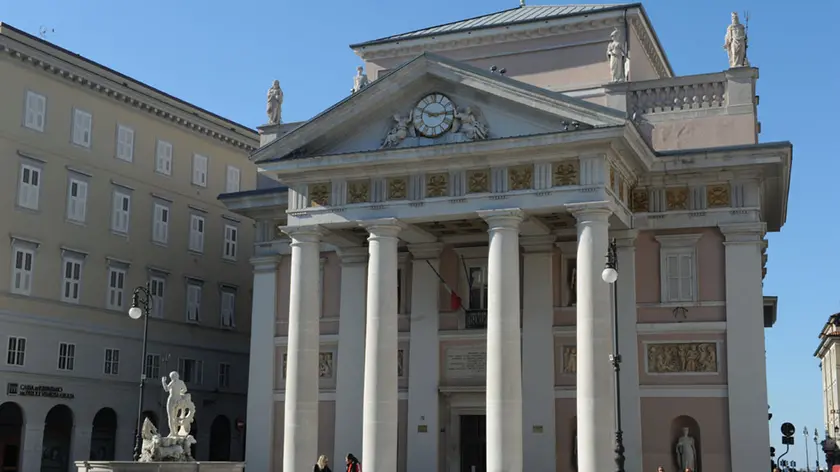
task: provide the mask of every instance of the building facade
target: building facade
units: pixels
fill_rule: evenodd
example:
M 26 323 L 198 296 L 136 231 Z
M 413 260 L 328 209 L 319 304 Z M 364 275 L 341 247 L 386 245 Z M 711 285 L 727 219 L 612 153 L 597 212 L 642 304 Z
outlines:
M 840 358 L 838 354 L 838 338 L 840 338 L 840 313 L 835 313 L 829 317 L 819 336 L 820 342 L 814 356 L 819 359 L 822 376 L 822 382 L 825 430 L 826 434 L 826 440 L 831 439 L 822 443 L 828 465 L 840 463 L 840 425 L 840 388 L 838 388 L 838 375 L 840 371 Z
M 556 7 L 530 6 L 351 46 L 364 61 L 372 82 L 308 122 L 262 126 L 262 147 L 252 155 L 262 172 L 284 186 L 224 196 L 229 209 L 257 220 L 248 415 L 247 463 L 259 470 L 303 471 L 322 453 L 340 463 L 349 451 L 360 458 L 366 471 L 613 471 L 614 422 L 612 348 L 614 306 L 621 354 L 621 410 L 628 471 L 683 468 L 675 450 L 693 451 L 692 470 L 764 470 L 769 461 L 764 330 L 775 322 L 775 298 L 763 296 L 767 232 L 779 231 L 785 222 L 792 150 L 790 143 L 759 143 L 755 86 L 759 71 L 742 65 L 702 75 L 675 76 L 641 5 Z M 601 280 L 609 241 L 616 240 L 618 278 L 614 285 Z
M 250 322 L 251 244 L 253 223 L 226 210 L 217 200 L 218 194 L 255 188 L 256 168 L 246 157 L 258 143 L 256 132 L 177 99 L 70 52 L 4 24 L 0 26 L 0 104 L 0 148 L 4 170 L 0 175 L 0 208 L 4 243 L 0 250 L 0 308 L 0 330 L 4 350 L 0 368 L 0 464 L 3 471 L 66 470 L 74 460 L 132 458 L 142 365 L 147 376 L 144 408 L 153 421 L 165 416 L 161 377 L 176 369 L 187 383 L 198 409 L 195 432 L 198 458 L 241 458 L 244 438 L 235 425 L 245 417 Z M 128 318 L 134 288 L 148 284 L 152 296 L 146 361 L 142 360 L 143 321 Z

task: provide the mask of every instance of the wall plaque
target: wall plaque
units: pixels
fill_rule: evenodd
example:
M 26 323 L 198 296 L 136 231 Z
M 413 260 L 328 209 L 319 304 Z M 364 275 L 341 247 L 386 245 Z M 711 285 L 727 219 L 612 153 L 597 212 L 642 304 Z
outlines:
M 42 397 L 64 399 L 73 399 L 75 394 L 65 392 L 62 387 L 42 385 L 21 384 L 13 383 L 7 383 L 7 395 L 12 396 Z
M 486 373 L 486 347 L 482 346 L 470 346 L 466 347 L 451 347 L 446 349 L 445 360 L 445 366 L 446 376 L 450 378 L 469 378 L 484 377 Z

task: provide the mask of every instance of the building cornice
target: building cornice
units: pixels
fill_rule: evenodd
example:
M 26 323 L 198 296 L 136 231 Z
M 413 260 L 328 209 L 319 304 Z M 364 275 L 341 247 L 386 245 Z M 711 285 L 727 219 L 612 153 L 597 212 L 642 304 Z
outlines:
M 190 111 L 184 110 L 141 91 L 132 89 L 126 82 L 120 83 L 55 56 L 50 57 L 44 52 L 6 36 L 0 35 L 0 57 L 7 57 L 32 67 L 54 75 L 58 78 L 101 94 L 113 100 L 135 108 L 185 128 L 192 132 L 220 141 L 225 144 L 249 153 L 257 149 L 258 139 L 255 132 L 253 138 L 215 123 L 211 120 L 200 117 L 200 110 Z M 243 131 L 253 132 L 252 130 L 243 127 Z M 144 87 L 139 82 L 136 87 Z

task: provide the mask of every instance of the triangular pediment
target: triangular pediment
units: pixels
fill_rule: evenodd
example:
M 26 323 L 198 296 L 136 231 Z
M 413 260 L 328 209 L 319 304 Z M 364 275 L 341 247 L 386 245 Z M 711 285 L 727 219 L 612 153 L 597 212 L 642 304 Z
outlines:
M 395 70 L 254 153 L 253 158 L 258 162 L 415 147 L 443 145 L 474 141 L 509 138 L 623 125 L 625 120 L 623 114 L 615 110 L 549 91 L 431 54 L 426 53 Z

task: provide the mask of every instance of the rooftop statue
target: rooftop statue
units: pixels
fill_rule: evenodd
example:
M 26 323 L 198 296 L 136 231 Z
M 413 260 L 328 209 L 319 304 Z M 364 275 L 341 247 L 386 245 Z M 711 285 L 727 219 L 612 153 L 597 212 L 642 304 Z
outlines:
M 744 25 L 740 23 L 737 12 L 731 12 L 732 23 L 728 26 L 723 47 L 727 51 L 730 68 L 741 67 L 749 67 L 749 62 L 746 55 L 748 37 L 747 39 L 746 29 Z
M 278 124 L 282 123 L 282 113 L 283 93 L 278 80 L 275 80 L 267 93 L 267 107 L 266 111 L 269 119 L 269 124 Z
M 370 84 L 368 77 L 364 71 L 364 67 L 360 66 L 357 69 L 357 73 L 354 77 L 354 84 L 351 93 L 356 93 L 366 87 Z

